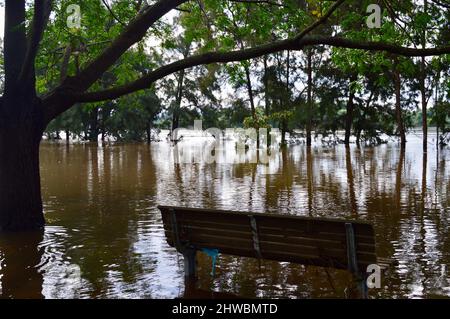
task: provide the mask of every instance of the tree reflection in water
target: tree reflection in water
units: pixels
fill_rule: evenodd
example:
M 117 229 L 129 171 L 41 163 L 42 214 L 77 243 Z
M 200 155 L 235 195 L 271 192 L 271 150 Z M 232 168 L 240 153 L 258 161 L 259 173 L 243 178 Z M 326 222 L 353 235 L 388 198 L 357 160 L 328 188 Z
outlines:
M 378 256 L 395 258 L 399 263 L 382 281 L 383 289 L 369 292 L 372 297 L 417 297 L 450 296 L 449 280 L 450 250 L 449 222 L 450 192 L 449 149 L 443 149 L 438 154 L 432 146 L 423 157 L 421 139 L 410 136 L 406 150 L 402 150 L 394 143 L 372 148 L 323 147 L 317 144 L 312 147 L 294 146 L 273 153 L 269 164 L 196 163 L 192 164 L 174 163 L 188 143 L 179 143 L 175 149 L 163 142 L 150 145 L 67 145 L 43 144 L 41 156 L 44 202 L 48 224 L 44 233 L 14 236 L 3 234 L 0 238 L 0 279 L 3 297 L 56 298 L 172 298 L 184 295 L 185 286 L 181 258 L 166 242 L 157 205 L 173 205 L 323 217 L 360 219 L 373 223 L 376 231 Z M 215 278 L 211 278 L 211 259 L 205 256 L 199 256 L 199 291 L 217 291 L 249 297 L 342 297 L 349 281 L 345 272 L 330 271 L 329 275 L 321 268 L 279 263 L 227 256 L 219 256 Z M 229 148 L 216 153 L 219 159 L 236 150 L 232 143 Z M 238 156 L 243 159 L 258 158 L 253 149 Z

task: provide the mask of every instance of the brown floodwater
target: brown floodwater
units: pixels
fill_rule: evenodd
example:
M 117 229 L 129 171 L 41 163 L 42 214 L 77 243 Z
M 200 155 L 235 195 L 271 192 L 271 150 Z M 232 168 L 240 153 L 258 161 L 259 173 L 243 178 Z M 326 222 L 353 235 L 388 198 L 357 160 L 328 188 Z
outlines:
M 191 147 L 188 139 L 174 148 L 164 142 L 149 145 L 141 144 L 75 144 L 69 145 L 44 142 L 41 149 L 41 168 L 43 195 L 47 225 L 42 233 L 0 235 L 0 295 L 9 298 L 174 298 L 184 296 L 183 264 L 181 256 L 166 243 L 158 204 L 275 213 L 280 214 L 364 220 L 375 224 L 378 256 L 395 259 L 399 263 L 382 277 L 382 288 L 369 290 L 370 298 L 450 297 L 450 149 L 437 151 L 430 136 L 428 155 L 423 157 L 420 132 L 409 135 L 406 151 L 402 153 L 396 143 L 361 149 L 352 146 L 349 152 L 341 145 L 327 147 L 318 145 L 309 150 L 303 145 L 293 146 L 284 151 L 273 152 L 269 164 L 194 163 L 176 165 L 175 160 L 183 149 Z M 219 255 L 215 277 L 211 276 L 211 259 L 200 254 L 198 287 L 203 290 L 230 293 L 245 297 L 291 298 L 344 297 L 350 282 L 346 273 L 322 268 Z M 227 152 L 233 152 L 235 147 L 228 147 Z

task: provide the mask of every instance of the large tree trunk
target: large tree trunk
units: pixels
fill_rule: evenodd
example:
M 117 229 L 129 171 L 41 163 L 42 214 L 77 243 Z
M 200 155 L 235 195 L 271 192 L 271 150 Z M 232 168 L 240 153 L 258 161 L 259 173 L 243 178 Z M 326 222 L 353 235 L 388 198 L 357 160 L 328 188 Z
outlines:
M 43 106 L 41 100 L 36 98 L 34 70 L 33 66 L 23 69 L 27 47 L 25 28 L 25 0 L 10 0 L 5 2 L 5 30 L 4 47 L 5 87 L 4 94 L 0 101 L 0 231 L 16 231 L 38 229 L 44 225 L 44 220 L 41 196 L 39 165 L 39 146 L 45 126 Z
M 20 97 L 21 102 L 16 99 L 6 98 L 3 107 L 0 105 L 1 118 L 0 123 L 0 231 L 16 231 L 38 229 L 44 225 L 44 220 L 41 193 L 39 159 L 39 147 L 43 131 L 42 110 L 39 100 L 24 99 Z M 24 107 L 26 102 L 29 107 Z

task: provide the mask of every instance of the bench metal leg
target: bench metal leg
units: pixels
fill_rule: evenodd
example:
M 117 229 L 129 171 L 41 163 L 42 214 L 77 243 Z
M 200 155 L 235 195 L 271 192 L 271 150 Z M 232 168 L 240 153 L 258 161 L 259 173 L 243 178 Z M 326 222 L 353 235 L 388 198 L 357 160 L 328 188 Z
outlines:
M 352 299 L 368 299 L 368 289 L 366 281 L 366 275 L 362 273 L 352 273 L 352 277 L 351 286 L 347 288 L 346 297 Z
M 183 253 L 184 260 L 184 264 L 185 278 L 195 278 L 196 276 L 196 250 L 194 249 L 186 249 Z
M 347 247 L 348 269 L 355 279 L 356 287 L 358 294 L 358 298 L 367 299 L 368 297 L 367 277 L 363 270 L 359 270 L 358 267 L 357 255 L 356 242 L 353 226 L 350 222 L 345 224 L 346 231 Z
M 359 294 L 359 298 L 363 299 L 367 299 L 368 297 L 367 277 L 365 273 L 359 273 L 357 276 L 357 289 Z

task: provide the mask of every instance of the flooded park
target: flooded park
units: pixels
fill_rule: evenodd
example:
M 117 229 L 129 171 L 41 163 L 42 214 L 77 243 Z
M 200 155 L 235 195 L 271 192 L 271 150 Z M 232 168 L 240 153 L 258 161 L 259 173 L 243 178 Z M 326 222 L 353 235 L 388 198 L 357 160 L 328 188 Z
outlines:
M 408 135 L 408 146 L 403 153 L 396 142 L 365 148 L 314 145 L 310 148 L 298 145 L 274 152 L 267 164 L 249 163 L 177 163 L 178 152 L 187 151 L 195 141 L 180 142 L 175 149 L 167 142 L 147 144 L 72 144 L 44 142 L 41 148 L 41 170 L 46 226 L 44 231 L 26 235 L 2 234 L 0 238 L 0 292 L 4 297 L 67 298 L 173 298 L 184 296 L 183 257 L 167 244 L 158 205 L 210 208 L 317 217 L 325 217 L 369 221 L 375 226 L 377 254 L 398 262 L 382 277 L 382 288 L 368 291 L 370 297 L 409 298 L 450 297 L 450 211 L 450 153 L 448 149 L 436 150 L 430 137 L 429 153 L 422 157 L 420 131 Z M 199 287 L 205 290 L 231 293 L 244 297 L 291 298 L 343 298 L 350 281 L 345 271 L 223 255 L 218 255 L 215 276 L 211 276 L 211 258 L 199 252 Z M 226 142 L 224 152 L 237 152 L 231 142 Z

